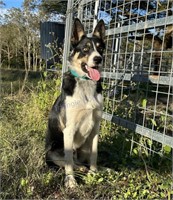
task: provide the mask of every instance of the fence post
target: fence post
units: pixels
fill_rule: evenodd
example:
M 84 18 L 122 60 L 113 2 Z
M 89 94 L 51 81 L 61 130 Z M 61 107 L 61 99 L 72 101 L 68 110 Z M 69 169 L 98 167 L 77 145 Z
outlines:
M 65 40 L 64 46 L 63 59 L 62 70 L 62 74 L 68 70 L 68 65 L 67 67 L 68 61 L 67 63 L 70 49 L 71 31 L 72 23 L 73 10 L 72 7 L 73 9 L 73 4 L 74 0 L 68 0 L 66 15 L 65 33 L 65 37 L 64 42 Z
M 94 15 L 93 28 L 93 32 L 94 30 L 94 29 L 97 23 L 97 16 L 98 18 L 97 14 L 98 15 L 99 1 L 100 0 L 96 0 L 95 2 Z

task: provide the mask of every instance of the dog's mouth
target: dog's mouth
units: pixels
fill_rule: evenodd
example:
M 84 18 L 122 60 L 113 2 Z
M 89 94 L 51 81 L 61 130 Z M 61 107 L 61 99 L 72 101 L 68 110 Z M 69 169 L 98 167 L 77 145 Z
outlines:
M 99 69 L 99 66 L 96 65 L 96 66 L 89 67 L 86 63 L 82 63 L 81 66 L 82 70 L 87 74 L 87 77 L 95 81 L 98 81 L 100 78 L 100 73 L 98 69 Z

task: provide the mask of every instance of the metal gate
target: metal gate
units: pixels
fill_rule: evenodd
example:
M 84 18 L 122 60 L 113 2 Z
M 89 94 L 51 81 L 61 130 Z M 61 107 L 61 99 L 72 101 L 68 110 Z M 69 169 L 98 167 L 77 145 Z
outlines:
M 83 23 L 87 34 L 91 35 L 94 27 L 99 19 L 103 19 L 106 26 L 106 49 L 104 57 L 104 64 L 102 74 L 102 84 L 104 88 L 104 108 L 103 119 L 110 121 L 136 133 L 149 139 L 148 143 L 145 147 L 151 151 L 158 152 L 152 148 L 153 141 L 160 142 L 162 151 L 166 150 L 170 152 L 173 147 L 173 96 L 172 92 L 173 80 L 173 5 L 172 0 L 161 0 L 159 1 L 153 0 L 71 0 L 68 1 L 65 38 L 63 72 L 67 71 L 67 60 L 70 49 L 70 42 L 72 23 L 73 17 L 78 17 Z M 132 144 L 136 143 L 132 135 Z

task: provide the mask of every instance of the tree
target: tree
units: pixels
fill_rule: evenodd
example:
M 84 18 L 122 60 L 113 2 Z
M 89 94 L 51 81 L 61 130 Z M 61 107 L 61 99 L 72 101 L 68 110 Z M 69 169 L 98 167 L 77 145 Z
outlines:
M 5 3 L 1 0 L 0 3 L 0 8 L 3 8 L 5 5 Z
M 21 64 L 25 63 L 24 64 L 25 71 L 26 70 L 37 70 L 37 67 L 40 57 L 39 58 L 40 52 L 39 46 L 40 39 L 39 35 L 40 21 L 41 15 L 39 11 L 35 12 L 35 7 L 29 5 L 31 4 L 28 3 L 35 3 L 35 0 L 25 0 L 22 9 L 13 8 L 9 10 L 7 14 L 4 15 L 4 18 L 2 26 L 0 27 L 1 33 L 1 41 L 0 51 L 2 57 L 3 55 L 3 62 L 4 66 L 7 62 L 9 67 L 13 64 L 15 64 L 11 66 L 13 67 L 18 64 L 16 55 L 19 56 L 19 55 L 24 57 L 23 58 Z M 12 63 L 11 60 L 12 58 L 15 58 Z M 1 62 L 2 64 L 2 60 L 1 58 Z
M 16 58 L 17 60 L 19 50 L 19 46 L 18 41 L 16 37 L 19 33 L 18 34 L 18 29 L 16 25 L 11 23 L 12 24 L 8 23 L 10 24 L 2 25 L 1 30 L 1 52 L 2 58 L 7 66 L 10 68 L 12 61 L 13 63 Z M 1 62 L 2 64 L 2 59 Z M 5 59 L 6 58 L 8 59 Z
M 48 14 L 52 13 L 57 14 L 65 14 L 67 9 L 67 0 L 41 0 L 40 8 L 44 11 L 42 12 L 44 12 Z

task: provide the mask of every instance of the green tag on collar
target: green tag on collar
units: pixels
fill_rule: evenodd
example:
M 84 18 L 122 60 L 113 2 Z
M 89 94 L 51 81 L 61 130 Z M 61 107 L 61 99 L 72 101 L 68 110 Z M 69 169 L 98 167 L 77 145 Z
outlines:
M 89 80 L 89 78 L 85 76 L 79 76 L 75 70 L 70 69 L 71 74 L 76 77 L 79 78 L 86 79 L 84 80 Z

